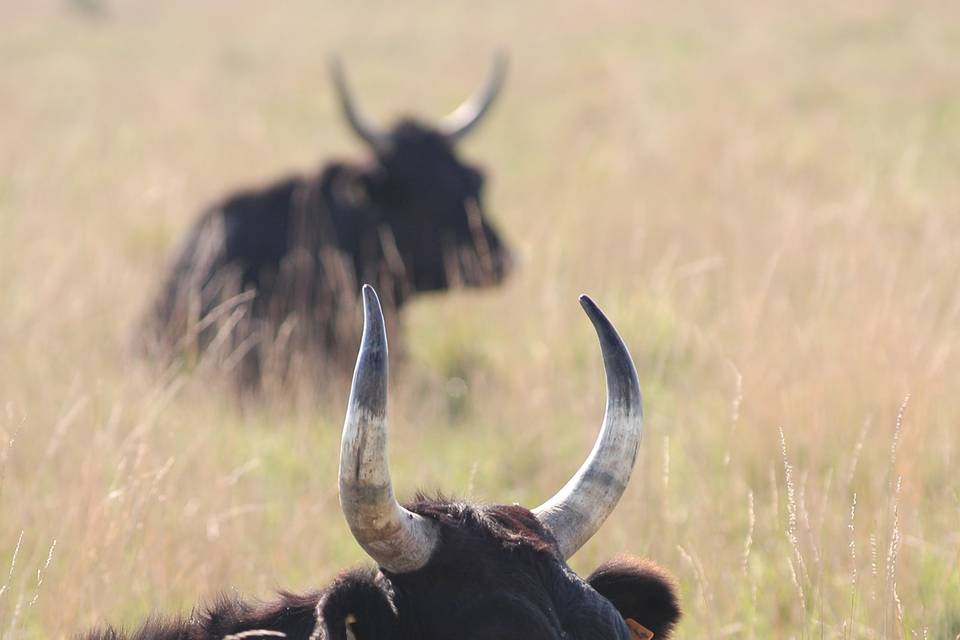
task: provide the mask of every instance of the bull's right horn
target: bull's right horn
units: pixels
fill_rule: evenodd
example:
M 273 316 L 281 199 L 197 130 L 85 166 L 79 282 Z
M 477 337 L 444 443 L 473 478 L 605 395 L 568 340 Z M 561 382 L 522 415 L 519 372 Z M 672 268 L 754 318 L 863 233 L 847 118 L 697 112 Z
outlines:
M 385 150 L 389 138 L 387 134 L 363 116 L 361 112 L 356 107 L 347 83 L 339 58 L 334 56 L 329 59 L 330 72 L 332 77 L 342 111 L 353 131 L 375 151 Z
M 625 490 L 633 468 L 641 437 L 642 419 L 642 401 L 637 374 L 631 357 L 625 345 L 612 324 L 588 296 L 582 294 L 580 302 L 597 331 L 603 357 L 607 386 L 606 412 L 596 443 L 587 459 L 576 473 L 556 495 L 533 511 L 542 525 L 551 532 L 558 543 L 560 552 L 565 559 L 571 557 L 598 529 L 613 510 Z
M 434 523 L 402 507 L 394 497 L 387 461 L 387 431 L 386 416 L 388 369 L 388 349 L 383 316 L 378 298 L 372 286 L 363 285 L 364 325 L 363 334 L 354 374 L 342 436 L 339 473 L 339 497 L 342 511 L 354 537 L 371 558 L 382 568 L 394 573 L 404 573 L 414 571 L 426 565 L 438 542 L 438 532 Z
M 439 123 L 438 128 L 450 141 L 457 142 L 476 126 L 494 102 L 503 84 L 506 74 L 508 57 L 504 52 L 498 52 L 494 59 L 491 72 L 483 88 L 475 95 L 462 104 Z

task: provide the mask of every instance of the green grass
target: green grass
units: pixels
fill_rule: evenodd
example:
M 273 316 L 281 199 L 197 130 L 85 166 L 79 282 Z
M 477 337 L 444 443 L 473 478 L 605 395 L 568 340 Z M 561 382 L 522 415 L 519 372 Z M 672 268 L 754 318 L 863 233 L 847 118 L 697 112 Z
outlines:
M 480 500 L 539 504 L 562 484 L 587 454 L 602 413 L 603 378 L 592 331 L 575 298 L 589 292 L 617 322 L 636 359 L 645 395 L 645 436 L 634 479 L 616 513 L 571 563 L 582 574 L 616 552 L 649 555 L 679 577 L 686 612 L 678 637 L 955 639 L 960 633 L 960 439 L 960 350 L 960 181 L 959 11 L 948 4 L 845 3 L 832 7 L 743 1 L 678 5 L 599 3 L 287 3 L 281 9 L 250 3 L 136 2 L 101 2 L 93 14 L 68 3 L 8 3 L 0 16 L 0 504 L 0 638 L 63 638 L 104 620 L 131 625 L 153 611 L 182 612 L 223 589 L 266 598 L 276 588 L 320 587 L 341 568 L 365 561 L 337 510 L 336 459 L 347 381 L 336 378 L 240 407 L 222 384 L 200 376 L 168 381 L 130 354 L 131 335 L 176 241 L 203 205 L 230 189 L 317 166 L 323 159 L 362 154 L 336 113 L 326 74 L 326 54 L 340 52 L 366 111 L 377 117 L 410 112 L 439 117 L 481 82 L 494 49 L 509 48 L 512 67 L 503 100 L 461 153 L 489 169 L 489 210 L 521 258 L 521 267 L 502 290 L 425 298 L 407 310 L 407 362 L 392 369 L 391 463 L 398 494 L 435 489 Z

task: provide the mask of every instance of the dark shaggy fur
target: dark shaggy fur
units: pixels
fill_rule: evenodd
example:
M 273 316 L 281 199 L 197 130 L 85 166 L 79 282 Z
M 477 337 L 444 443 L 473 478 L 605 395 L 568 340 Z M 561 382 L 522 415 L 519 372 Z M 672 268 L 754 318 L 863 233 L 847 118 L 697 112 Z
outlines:
M 267 186 L 234 193 L 206 210 L 183 240 L 160 292 L 147 317 L 141 341 L 151 355 L 182 360 L 189 365 L 206 361 L 240 375 L 241 381 L 256 384 L 266 372 L 281 374 L 319 362 L 331 363 L 338 372 L 348 370 L 359 341 L 355 320 L 361 282 L 376 285 L 389 324 L 395 324 L 398 310 L 415 294 L 463 285 L 481 287 L 500 282 L 510 270 L 510 253 L 485 215 L 482 198 L 483 174 L 460 161 L 447 138 L 425 125 L 405 119 L 392 130 L 389 144 L 365 164 L 332 163 L 315 175 L 288 177 Z
M 372 569 L 357 569 L 340 574 L 324 592 L 314 592 L 301 595 L 282 592 L 276 601 L 269 603 L 253 603 L 222 597 L 203 610 L 188 617 L 168 620 L 150 619 L 134 632 L 128 634 L 112 628 L 95 631 L 83 637 L 87 640 L 218 640 L 235 634 L 249 634 L 245 638 L 274 638 L 280 636 L 252 633 L 258 631 L 281 633 L 288 639 L 307 640 L 316 631 L 318 619 L 337 622 L 332 627 L 320 626 L 322 640 L 346 640 L 345 625 L 349 615 L 358 620 L 353 626 L 354 633 L 364 637 L 388 640 L 396 637 L 397 620 L 383 587 L 383 578 Z
M 430 500 L 421 496 L 407 508 L 440 524 L 440 544 L 426 566 L 412 573 L 394 574 L 380 570 L 358 569 L 339 575 L 324 591 L 300 596 L 284 593 L 276 602 L 265 605 L 222 599 L 207 609 L 205 613 L 169 622 L 150 621 L 130 636 L 110 629 L 81 636 L 85 640 L 220 640 L 226 636 L 258 630 L 283 633 L 288 640 L 346 640 L 348 624 L 356 640 L 527 640 L 631 640 L 624 619 L 632 618 L 655 633 L 658 640 L 668 638 L 681 613 L 673 580 L 650 561 L 622 556 L 601 566 L 584 582 L 555 554 L 556 544 L 530 511 L 517 505 L 480 506 L 444 500 Z M 247 637 L 263 640 L 275 636 L 256 634 Z

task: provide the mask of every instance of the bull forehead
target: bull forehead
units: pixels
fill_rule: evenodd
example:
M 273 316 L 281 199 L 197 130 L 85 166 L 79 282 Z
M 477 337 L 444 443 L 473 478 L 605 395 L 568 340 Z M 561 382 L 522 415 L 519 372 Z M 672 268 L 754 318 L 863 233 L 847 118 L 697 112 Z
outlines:
M 480 544 L 485 541 L 492 542 L 507 549 L 528 548 L 534 551 L 545 551 L 556 555 L 556 545 L 552 536 L 530 510 L 520 505 L 478 505 L 455 501 L 439 496 L 433 500 L 420 494 L 415 501 L 407 505 L 408 509 L 424 517 L 436 521 L 445 531 L 450 546 Z
M 388 136 L 389 143 L 379 154 L 382 161 L 388 164 L 404 164 L 414 161 L 449 164 L 457 166 L 461 166 L 451 142 L 441 133 L 426 124 L 408 118 L 397 123 L 390 132 Z
M 390 137 L 395 141 L 429 141 L 449 147 L 451 146 L 449 140 L 440 132 L 435 128 L 423 121 L 413 117 L 403 117 L 398 120 L 390 130 Z

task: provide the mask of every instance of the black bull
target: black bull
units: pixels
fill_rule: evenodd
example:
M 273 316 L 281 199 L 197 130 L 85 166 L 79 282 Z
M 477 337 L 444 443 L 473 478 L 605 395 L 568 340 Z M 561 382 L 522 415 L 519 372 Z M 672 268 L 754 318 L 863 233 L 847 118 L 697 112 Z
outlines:
M 375 292 L 364 287 L 365 323 L 343 432 L 339 477 L 341 509 L 356 540 L 377 563 L 376 569 L 357 569 L 340 574 L 326 589 L 304 595 L 284 593 L 272 604 L 223 599 L 187 619 L 150 621 L 130 636 L 111 629 L 86 634 L 85 640 L 208 640 L 285 637 L 291 640 L 559 640 L 563 639 L 636 640 L 668 637 L 680 614 L 676 590 L 670 576 L 649 561 L 623 555 L 604 564 L 583 581 L 565 562 L 600 526 L 625 489 L 639 444 L 642 415 L 639 387 L 631 358 L 613 326 L 588 297 L 580 299 L 599 335 L 607 379 L 607 408 L 595 449 L 571 481 L 547 502 L 532 511 L 518 505 L 485 506 L 419 496 L 404 508 L 394 500 L 386 459 L 386 396 L 387 350 L 383 318 Z
M 185 359 L 187 363 L 210 362 L 238 373 L 243 380 L 257 383 L 266 372 L 283 373 L 302 362 L 348 364 L 359 340 L 352 322 L 360 282 L 374 282 L 383 293 L 388 322 L 394 326 L 399 308 L 416 293 L 442 290 L 460 285 L 478 287 L 499 283 L 510 269 L 510 253 L 485 215 L 482 196 L 483 173 L 459 160 L 453 146 L 475 126 L 494 101 L 504 78 L 505 60 L 498 58 L 485 88 L 435 127 L 404 118 L 390 131 L 382 131 L 363 118 L 353 102 L 337 62 L 331 69 L 346 120 L 373 153 L 366 163 L 330 163 L 315 175 L 290 177 L 261 188 L 235 193 L 206 210 L 184 239 L 145 324 L 143 343 L 152 355 Z

